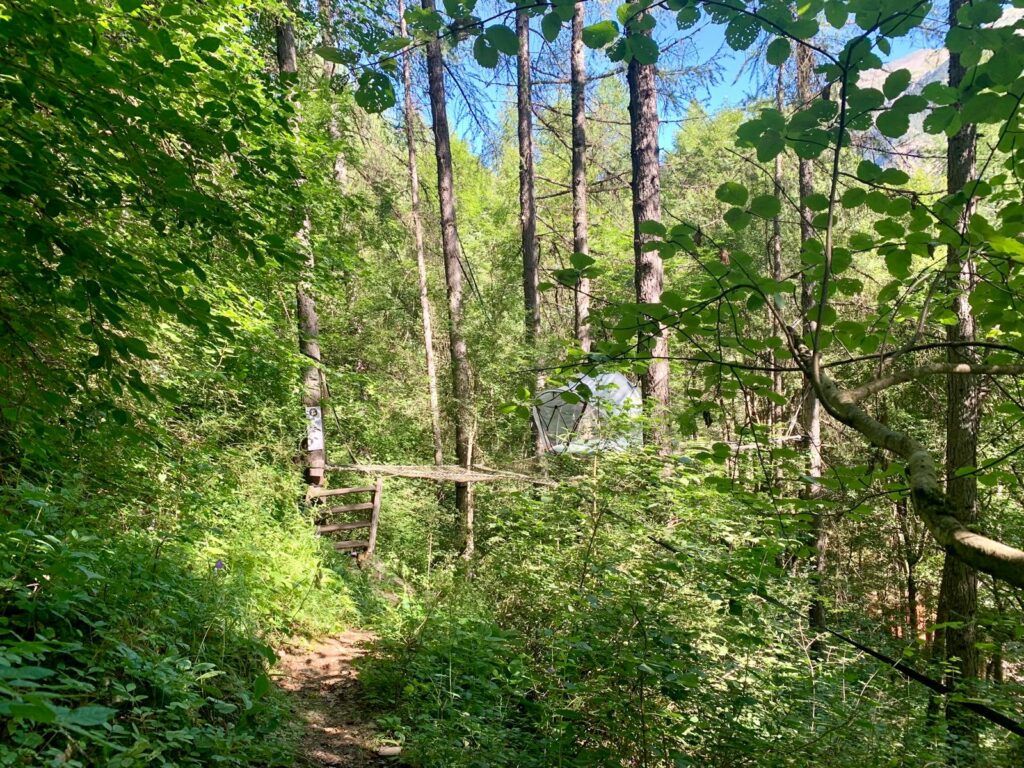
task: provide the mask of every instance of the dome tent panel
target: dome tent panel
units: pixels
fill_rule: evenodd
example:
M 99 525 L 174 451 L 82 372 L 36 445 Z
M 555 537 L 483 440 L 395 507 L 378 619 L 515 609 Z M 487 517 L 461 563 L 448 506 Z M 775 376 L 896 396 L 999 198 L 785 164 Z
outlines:
M 578 375 L 562 386 L 545 390 L 538 394 L 533 416 L 543 438 L 546 450 L 556 453 L 575 453 L 602 450 L 625 450 L 642 446 L 642 429 L 639 420 L 642 410 L 642 401 L 638 389 L 621 373 L 612 372 L 593 375 Z

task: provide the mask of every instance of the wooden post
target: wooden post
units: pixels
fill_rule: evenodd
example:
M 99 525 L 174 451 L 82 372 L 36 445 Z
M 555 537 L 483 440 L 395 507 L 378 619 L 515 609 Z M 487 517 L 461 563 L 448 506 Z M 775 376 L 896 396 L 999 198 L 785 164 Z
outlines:
M 372 505 L 371 522 L 368 540 L 368 545 L 364 554 L 364 558 L 369 559 L 373 554 L 375 549 L 380 510 L 380 506 L 382 493 L 383 477 L 378 477 L 375 483 L 373 494 Z

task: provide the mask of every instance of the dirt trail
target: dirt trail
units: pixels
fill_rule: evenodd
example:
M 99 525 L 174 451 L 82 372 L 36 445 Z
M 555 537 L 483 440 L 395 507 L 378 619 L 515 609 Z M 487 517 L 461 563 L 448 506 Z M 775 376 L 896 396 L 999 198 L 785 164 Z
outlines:
M 300 764 L 311 768 L 366 768 L 372 766 L 396 766 L 394 759 L 380 756 L 373 742 L 374 731 L 366 715 L 354 661 L 365 654 L 374 637 L 371 632 L 350 630 L 337 637 L 325 640 L 310 650 L 282 651 L 278 668 L 282 674 L 278 685 L 295 695 L 298 711 L 305 721 L 305 734 L 302 742 Z

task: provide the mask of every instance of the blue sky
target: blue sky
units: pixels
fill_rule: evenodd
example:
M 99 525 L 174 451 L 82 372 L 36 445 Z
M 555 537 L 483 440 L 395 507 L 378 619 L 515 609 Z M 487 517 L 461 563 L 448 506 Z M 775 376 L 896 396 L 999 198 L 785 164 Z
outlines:
M 697 97 L 705 110 L 712 113 L 724 108 L 741 106 L 754 94 L 757 85 L 755 77 L 765 77 L 763 70 L 759 75 L 751 66 L 743 67 L 746 53 L 733 51 L 725 43 L 725 25 L 715 24 L 706 19 L 690 32 L 696 55 L 690 57 L 689 65 L 713 61 L 718 69 L 717 81 L 699 90 Z M 477 105 L 489 119 L 495 120 L 500 112 L 514 105 L 514 90 L 496 86 L 485 103 Z M 664 150 L 672 146 L 678 126 L 678 119 L 684 117 L 683 113 L 671 109 L 668 104 L 662 103 L 660 110 L 662 121 L 659 143 Z M 882 57 L 886 63 L 926 46 L 922 40 L 911 36 L 893 40 L 890 54 Z M 459 120 L 455 120 L 453 127 L 458 134 L 467 140 L 478 152 L 483 149 L 483 138 L 471 131 Z M 591 75 L 599 72 L 609 63 L 601 52 L 590 52 L 588 56 L 588 70 Z M 563 36 L 568 33 L 567 27 L 563 27 Z

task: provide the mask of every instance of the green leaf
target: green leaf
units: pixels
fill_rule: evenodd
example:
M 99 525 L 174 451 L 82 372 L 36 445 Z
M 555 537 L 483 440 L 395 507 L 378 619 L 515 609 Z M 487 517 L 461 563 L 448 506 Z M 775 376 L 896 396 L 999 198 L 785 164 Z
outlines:
M 346 64 L 347 62 L 342 52 L 333 46 L 319 46 L 315 48 L 315 53 L 326 61 L 339 64 Z
M 570 257 L 570 262 L 574 268 L 581 271 L 596 263 L 595 259 L 588 255 L 580 252 L 574 252 Z
M 648 220 L 640 223 L 639 228 L 640 233 L 654 236 L 663 237 L 666 235 L 666 228 L 661 222 L 653 220 Z
M 738 14 L 732 18 L 726 27 L 725 34 L 725 39 L 727 43 L 733 50 L 742 51 L 750 47 L 757 38 L 761 28 L 753 16 Z
M 842 205 L 846 208 L 854 208 L 862 205 L 867 195 L 864 189 L 858 187 L 854 187 L 845 191 L 841 199 Z
M 829 198 L 825 195 L 821 193 L 812 193 L 803 198 L 803 204 L 814 211 L 825 211 L 829 206 Z
M 139 8 L 144 4 L 144 0 L 118 0 L 118 4 L 122 11 L 129 13 Z
M 518 37 L 515 31 L 504 25 L 495 25 L 487 28 L 486 33 L 487 40 L 499 51 L 507 55 L 515 55 L 518 53 L 519 45 Z
M 882 218 L 874 223 L 873 227 L 881 236 L 891 239 L 897 239 L 902 238 L 905 234 L 905 229 L 900 223 L 891 218 Z
M 845 3 L 840 0 L 830 0 L 825 5 L 824 12 L 825 18 L 832 27 L 838 30 L 844 27 L 848 19 L 849 13 Z
M 395 104 L 395 95 L 390 78 L 380 72 L 373 70 L 366 70 L 358 77 L 358 88 L 355 94 L 355 101 L 361 107 L 371 113 L 379 113 Z
M 700 9 L 695 5 L 683 8 L 677 13 L 676 20 L 678 29 L 683 30 L 692 28 L 700 19 Z
M 478 36 L 474 44 L 473 51 L 474 58 L 483 67 L 492 69 L 498 66 L 499 53 L 497 48 L 493 46 L 487 38 L 483 36 Z
M 910 276 L 910 268 L 912 256 L 908 251 L 901 249 L 897 249 L 886 254 L 885 259 L 886 267 L 890 274 L 897 278 L 902 279 Z
M 439 32 L 444 26 L 444 20 L 438 12 L 415 7 L 406 9 L 405 16 L 406 20 L 411 28 L 425 31 L 431 33 Z
M 559 35 L 561 29 L 562 21 L 557 13 L 552 12 L 545 15 L 541 22 L 541 29 L 543 37 L 549 42 L 554 42 Z
M 894 109 L 889 109 L 877 116 L 875 123 L 877 128 L 882 135 L 892 138 L 897 138 L 906 134 L 909 129 L 910 124 L 909 115 L 905 112 Z
M 747 227 L 751 221 L 751 215 L 740 207 L 732 207 L 725 213 L 724 218 L 729 227 L 736 231 L 740 231 Z
M 749 194 L 745 187 L 737 182 L 725 182 L 718 187 L 715 194 L 716 198 L 725 203 L 736 206 L 742 206 L 746 204 Z
M 221 45 L 221 41 L 218 37 L 208 36 L 198 39 L 195 44 L 198 49 L 210 52 L 215 52 Z
M 756 145 L 756 154 L 759 161 L 763 163 L 771 161 L 783 151 L 785 147 L 785 142 L 780 132 L 776 130 L 771 129 L 766 131 L 760 138 Z
M 672 311 L 677 312 L 683 309 L 686 305 L 685 297 L 681 294 L 675 291 L 667 290 L 661 294 L 660 300 L 663 305 Z
M 570 21 L 573 17 L 575 9 L 576 0 L 552 0 L 551 4 L 555 13 L 560 17 L 562 21 L 566 22 Z
M 582 31 L 582 39 L 584 44 L 588 47 L 594 49 L 600 49 L 605 47 L 611 43 L 618 37 L 619 31 L 619 26 L 613 21 L 609 20 L 605 20 L 585 27 Z
M 58 720 L 62 725 L 75 725 L 85 727 L 92 727 L 105 724 L 117 713 L 116 709 L 95 705 L 79 707 L 66 713 L 60 713 Z
M 57 719 L 57 711 L 50 704 L 42 703 L 14 702 L 9 705 L 9 713 L 12 718 L 24 719 L 40 723 L 54 723 Z
M 395 36 L 385 40 L 378 46 L 381 53 L 394 53 L 402 50 L 410 45 L 413 41 L 410 37 L 405 37 Z
M 955 104 L 958 98 L 957 90 L 943 83 L 937 82 L 926 84 L 921 90 L 921 95 L 933 103 L 941 105 L 950 105 Z
M 789 58 L 791 54 L 791 45 L 788 39 L 780 37 L 774 40 L 768 45 L 766 53 L 767 61 L 769 65 L 779 66 L 785 63 Z
M 995 252 L 1009 255 L 1017 261 L 1024 261 L 1024 244 L 1019 239 L 998 235 L 992 235 L 987 239 Z
M 911 73 L 909 69 L 899 69 L 888 75 L 883 85 L 883 92 L 888 99 L 893 99 L 904 91 L 909 85 L 911 81 Z
M 754 197 L 751 201 L 749 206 L 752 213 L 766 219 L 770 219 L 778 216 L 781 211 L 781 204 L 778 198 L 773 195 L 768 194 L 765 194 Z
M 633 59 L 643 65 L 652 65 L 657 62 L 659 54 L 659 50 L 657 45 L 652 38 L 644 35 L 637 35 L 626 38 L 628 49 Z

